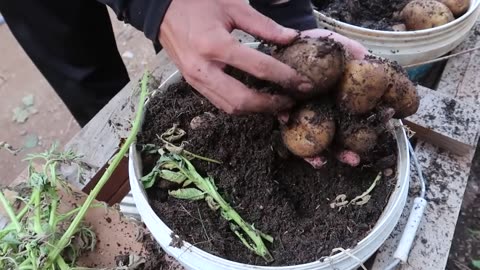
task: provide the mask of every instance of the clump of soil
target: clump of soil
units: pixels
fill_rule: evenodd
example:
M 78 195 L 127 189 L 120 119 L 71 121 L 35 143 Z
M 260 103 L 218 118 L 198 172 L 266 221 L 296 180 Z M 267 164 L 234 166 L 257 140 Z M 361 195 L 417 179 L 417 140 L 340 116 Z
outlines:
M 356 0 L 311 0 L 317 10 L 326 15 L 334 19 L 347 23 L 358 26 L 376 30 L 386 30 L 393 31 L 392 26 L 403 22 L 394 15 L 401 11 L 405 5 L 410 1 L 408 0 L 370 0 L 366 1 Z
M 382 178 L 371 194 L 371 200 L 366 205 L 332 209 L 330 205 L 339 194 L 346 194 L 348 201 L 363 193 L 373 182 L 380 169 L 373 164 L 385 156 L 396 157 L 395 141 L 391 135 L 381 137 L 372 154 L 369 162 L 355 168 L 340 163 L 327 153 L 328 162 L 325 168 L 316 170 L 304 161 L 282 152 L 277 119 L 270 115 L 257 114 L 244 116 L 232 116 L 221 112 L 186 83 L 182 81 L 169 87 L 166 92 L 153 98 L 148 106 L 143 130 L 139 136 L 139 144 L 152 143 L 162 145 L 157 137 L 175 124 L 187 132 L 185 149 L 197 154 L 222 161 L 222 165 L 196 160 L 193 163 L 199 173 L 212 176 L 221 194 L 246 221 L 254 224 L 255 228 L 274 237 L 274 244 L 266 243 L 275 260 L 271 265 L 291 265 L 311 262 L 331 254 L 331 250 L 338 247 L 351 248 L 373 228 L 387 203 L 395 184 L 395 174 Z M 151 205 L 162 220 L 184 240 L 208 252 L 234 261 L 265 266 L 265 261 L 246 248 L 229 228 L 228 224 L 220 215 L 219 211 L 213 212 L 204 201 L 187 201 L 168 197 L 168 186 L 159 181 L 157 185 L 147 190 Z M 206 113 L 211 116 L 200 127 L 190 128 L 190 121 L 195 117 Z M 144 156 L 144 174 L 149 172 L 157 157 Z

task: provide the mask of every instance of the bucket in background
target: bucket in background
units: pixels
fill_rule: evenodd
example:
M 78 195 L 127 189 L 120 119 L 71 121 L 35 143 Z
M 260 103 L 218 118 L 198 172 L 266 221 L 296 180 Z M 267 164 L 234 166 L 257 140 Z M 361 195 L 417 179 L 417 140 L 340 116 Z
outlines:
M 396 61 L 401 65 L 408 65 L 430 60 L 443 56 L 459 45 L 468 35 L 470 31 L 475 24 L 480 14 L 480 0 L 471 0 L 471 4 L 469 10 L 460 17 L 451 22 L 441 26 L 429 29 L 414 31 L 404 31 L 400 32 L 388 31 L 374 30 L 353 25 L 342 22 L 329 17 L 316 10 L 314 11 L 319 27 L 333 31 L 355 40 L 361 43 L 374 54 L 383 57 Z M 418 77 L 426 72 L 432 66 L 426 65 L 418 68 L 409 69 L 409 75 L 413 77 Z

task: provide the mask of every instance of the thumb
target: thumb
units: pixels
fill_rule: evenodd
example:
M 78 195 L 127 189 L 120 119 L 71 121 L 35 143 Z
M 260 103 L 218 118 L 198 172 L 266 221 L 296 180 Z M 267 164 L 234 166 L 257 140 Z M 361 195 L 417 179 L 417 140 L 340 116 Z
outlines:
M 257 11 L 247 4 L 241 4 L 229 14 L 233 20 L 236 27 L 252 35 L 273 43 L 280 44 L 287 44 L 300 35 L 300 32 L 293 29 L 284 27 Z

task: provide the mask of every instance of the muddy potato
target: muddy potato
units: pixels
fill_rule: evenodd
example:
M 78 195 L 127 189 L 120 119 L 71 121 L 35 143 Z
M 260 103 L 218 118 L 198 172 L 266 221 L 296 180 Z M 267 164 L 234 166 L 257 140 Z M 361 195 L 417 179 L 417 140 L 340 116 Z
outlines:
M 446 5 L 450 10 L 455 17 L 459 17 L 465 13 L 468 9 L 470 5 L 470 0 L 436 0 Z
M 418 30 L 427 29 L 443 25 L 449 22 L 454 20 L 454 16 L 448 7 L 444 4 L 434 0 L 415 0 L 409 3 L 402 9 L 401 16 L 408 30 Z
M 404 118 L 408 116 L 412 115 L 417 112 L 420 102 L 420 98 L 416 87 L 413 83 L 408 77 L 405 71 L 402 67 L 395 63 L 390 62 L 386 62 L 386 68 L 392 82 L 391 87 L 387 90 L 382 98 L 382 102 L 387 106 L 393 108 L 395 111 L 394 118 Z
M 378 136 L 376 129 L 372 126 L 366 123 L 358 122 L 356 121 L 354 122 L 341 123 L 339 129 L 338 135 L 340 144 L 346 149 L 351 150 L 359 154 L 362 154 L 367 152 L 373 148 L 377 142 Z
M 299 157 L 312 157 L 319 154 L 330 145 L 334 137 L 336 129 L 331 108 L 327 106 L 310 103 L 293 112 L 289 120 L 289 123 L 282 127 L 281 133 L 283 142 L 290 152 Z
M 343 73 L 345 59 L 343 47 L 339 43 L 327 38 L 300 38 L 288 46 L 279 48 L 272 53 L 273 57 L 297 70 L 301 74 L 310 79 L 314 85 L 314 90 L 307 96 L 311 96 L 328 92 L 337 82 Z
M 383 64 L 379 61 L 375 59 L 366 59 L 364 60 L 353 60 L 346 63 L 344 75 L 339 84 L 337 96 L 337 105 L 342 109 L 354 114 L 363 114 L 372 110 L 377 104 L 385 92 L 389 81 Z

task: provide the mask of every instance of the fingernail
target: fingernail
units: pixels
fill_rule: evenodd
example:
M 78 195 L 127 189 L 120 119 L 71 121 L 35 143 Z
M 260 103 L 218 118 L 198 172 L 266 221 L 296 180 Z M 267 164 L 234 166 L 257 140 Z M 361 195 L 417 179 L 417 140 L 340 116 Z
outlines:
M 313 84 L 309 83 L 302 83 L 298 86 L 298 90 L 302 91 L 303 92 L 307 92 L 312 90 L 313 88 Z

